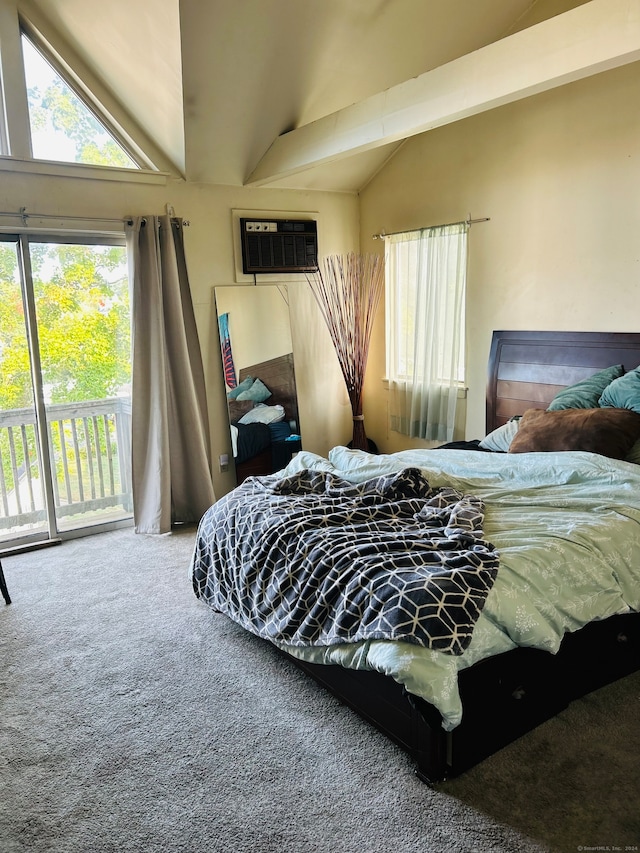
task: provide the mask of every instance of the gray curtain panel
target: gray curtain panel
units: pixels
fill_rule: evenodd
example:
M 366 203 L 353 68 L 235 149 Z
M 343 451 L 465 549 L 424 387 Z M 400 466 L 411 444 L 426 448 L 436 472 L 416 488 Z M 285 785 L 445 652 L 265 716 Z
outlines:
M 166 533 L 174 522 L 197 522 L 215 499 L 211 475 L 209 430 L 203 367 L 185 261 L 182 222 L 178 218 L 146 216 L 132 219 L 126 230 L 132 297 L 132 475 L 135 530 L 140 533 Z

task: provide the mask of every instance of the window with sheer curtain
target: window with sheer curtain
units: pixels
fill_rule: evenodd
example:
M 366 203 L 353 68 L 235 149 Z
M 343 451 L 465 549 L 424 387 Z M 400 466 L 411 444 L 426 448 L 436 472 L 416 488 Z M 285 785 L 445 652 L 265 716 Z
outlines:
M 457 402 L 460 389 L 464 386 L 465 336 L 465 301 L 468 223 L 464 222 L 390 235 L 385 238 L 387 376 L 389 383 L 389 409 L 392 429 L 408 436 L 447 443 L 453 439 Z

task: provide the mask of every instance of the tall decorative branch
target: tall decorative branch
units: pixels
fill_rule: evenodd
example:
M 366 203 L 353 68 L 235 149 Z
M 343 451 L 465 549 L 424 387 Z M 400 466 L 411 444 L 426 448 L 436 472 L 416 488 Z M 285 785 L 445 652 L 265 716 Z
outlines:
M 310 285 L 329 331 L 347 388 L 353 416 L 353 431 L 352 448 L 368 450 L 369 446 L 364 425 L 362 398 L 364 380 L 374 319 L 384 286 L 384 258 L 380 255 L 362 255 L 350 253 L 345 255 L 333 255 L 322 259 L 317 272 L 307 276 Z

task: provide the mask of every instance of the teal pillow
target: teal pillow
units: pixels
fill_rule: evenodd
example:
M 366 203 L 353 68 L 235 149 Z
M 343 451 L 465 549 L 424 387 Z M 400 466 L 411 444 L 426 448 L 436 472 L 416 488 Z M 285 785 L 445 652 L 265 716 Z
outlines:
M 235 399 L 238 401 L 250 400 L 257 403 L 263 402 L 271 396 L 271 392 L 258 377 L 249 388 L 241 392 Z
M 624 374 L 624 369 L 622 365 L 615 365 L 598 372 L 575 384 L 561 390 L 553 399 L 548 407 L 547 411 L 570 409 L 586 409 L 597 408 L 602 394 L 609 385 Z
M 600 407 L 609 407 L 630 409 L 640 414 L 640 367 L 639 367 L 614 380 L 604 390 L 599 400 Z
M 235 388 L 227 392 L 227 398 L 231 400 L 237 399 L 238 395 L 251 387 L 254 382 L 254 378 L 248 375 L 243 381 L 238 384 Z

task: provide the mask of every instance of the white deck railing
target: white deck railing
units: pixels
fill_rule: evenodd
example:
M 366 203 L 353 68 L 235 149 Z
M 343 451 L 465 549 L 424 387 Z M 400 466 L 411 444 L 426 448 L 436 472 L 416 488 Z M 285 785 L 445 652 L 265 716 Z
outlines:
M 131 404 L 125 397 L 71 404 L 47 405 L 47 426 L 52 459 L 54 498 L 57 517 L 104 511 L 119 507 L 124 514 L 130 513 L 132 508 L 130 462 L 130 438 Z M 35 411 L 31 409 L 0 411 L 0 530 L 40 523 L 46 519 L 44 504 L 40 460 L 37 452 Z

